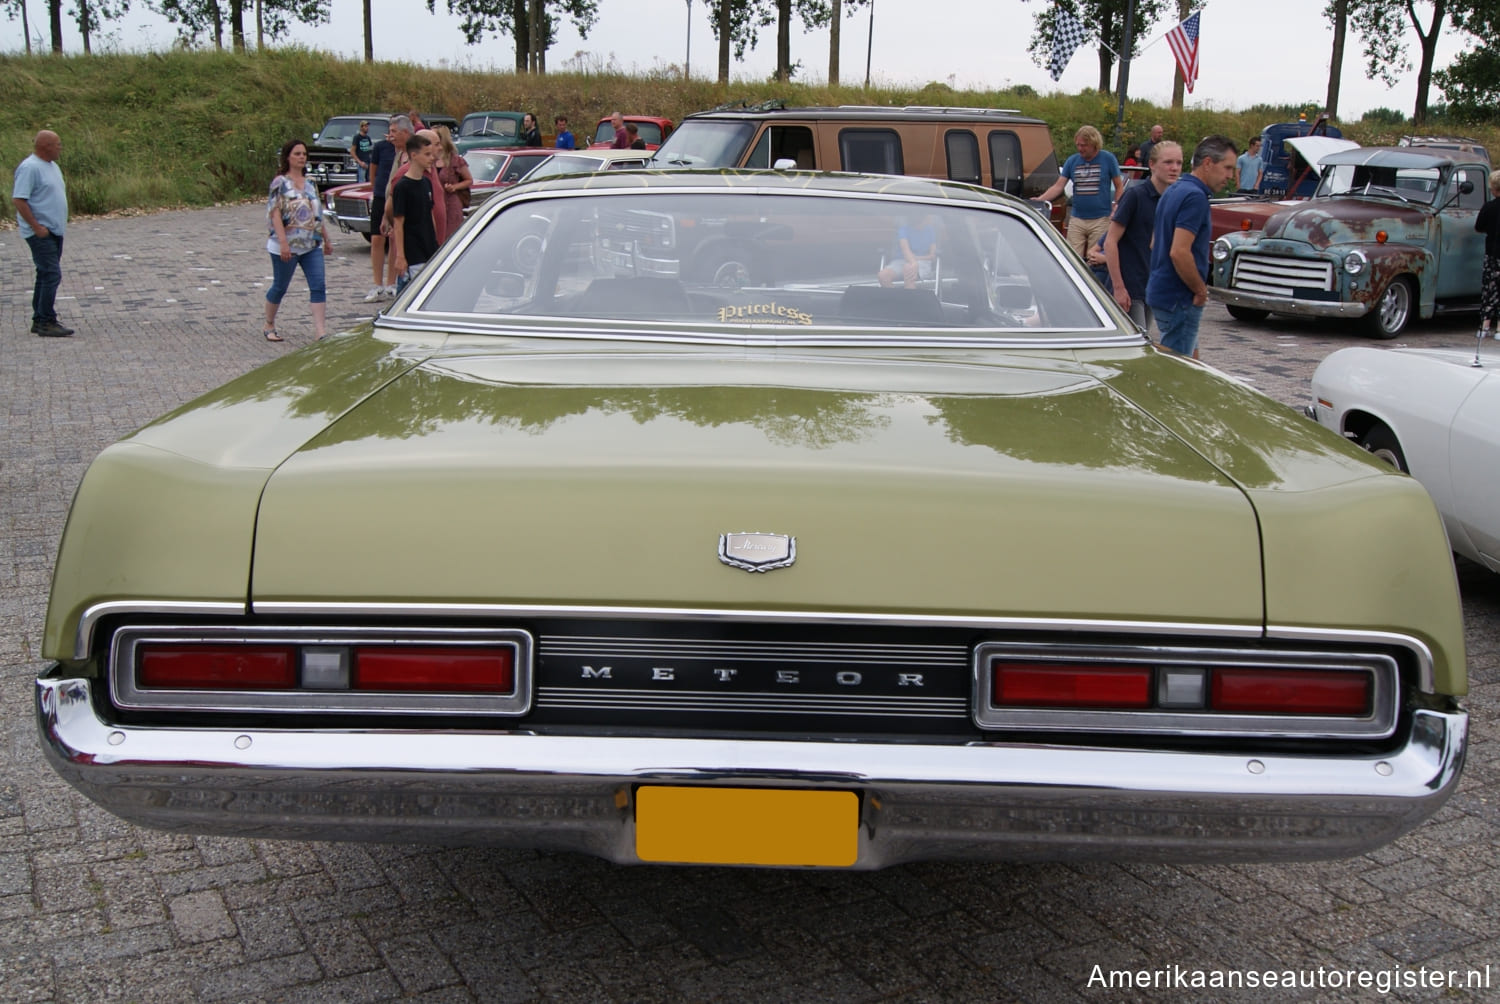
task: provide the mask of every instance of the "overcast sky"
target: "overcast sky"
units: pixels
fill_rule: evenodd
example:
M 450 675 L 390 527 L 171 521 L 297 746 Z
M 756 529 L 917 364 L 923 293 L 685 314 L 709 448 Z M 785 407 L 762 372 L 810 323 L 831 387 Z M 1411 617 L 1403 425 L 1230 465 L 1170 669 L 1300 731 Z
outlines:
M 1093 47 L 1079 48 L 1057 84 L 1026 53 L 1034 13 L 1043 0 L 874 0 L 873 19 L 868 7 L 843 19 L 840 74 L 845 85 L 864 81 L 868 46 L 873 84 L 918 86 L 936 80 L 961 88 L 996 89 L 1023 82 L 1044 93 L 1054 90 L 1076 93 L 1097 83 L 1097 61 Z M 1321 14 L 1323 0 L 1210 0 L 1202 16 L 1199 81 L 1189 104 L 1233 110 L 1261 103 L 1320 102 L 1325 95 L 1332 34 Z M 641 71 L 681 64 L 691 42 L 691 73 L 704 78 L 716 73 L 717 55 L 708 0 L 599 0 L 600 18 L 586 40 L 565 21 L 560 40 L 548 53 L 548 67 L 559 71 L 580 64 Z M 423 0 L 372 0 L 376 58 L 500 71 L 513 67 L 513 42 L 492 36 L 475 46 L 464 45 L 457 19 L 446 13 L 446 0 L 437 0 L 438 13 L 428 15 Z M 1352 38 L 1344 63 L 1340 117 L 1354 119 L 1371 107 L 1390 107 L 1410 114 L 1415 101 L 1415 72 L 1406 74 L 1394 89 L 1366 79 L 1357 40 Z M 295 29 L 292 40 L 354 58 L 363 56 L 361 0 L 333 0 L 331 25 Z M 1155 25 L 1131 71 L 1130 96 L 1169 105 L 1174 63 L 1161 35 L 1170 25 Z M 125 50 L 164 49 L 172 43 L 174 28 L 156 15 L 135 11 L 115 27 L 103 46 Z M 808 81 L 827 79 L 828 32 L 804 32 L 794 23 L 791 55 Z M 734 76 L 762 80 L 774 70 L 775 27 L 762 31 L 759 46 L 731 69 Z M 1435 66 L 1441 68 L 1462 50 L 1461 37 L 1445 27 Z M 20 21 L 0 21 L 0 48 L 14 52 L 22 48 Z M 34 39 L 46 26 L 46 0 L 27 0 Z M 65 24 L 64 51 L 81 53 L 81 41 L 69 22 Z M 250 36 L 253 44 L 253 0 L 247 0 Z M 1416 33 L 1408 31 L 1408 43 L 1415 53 Z

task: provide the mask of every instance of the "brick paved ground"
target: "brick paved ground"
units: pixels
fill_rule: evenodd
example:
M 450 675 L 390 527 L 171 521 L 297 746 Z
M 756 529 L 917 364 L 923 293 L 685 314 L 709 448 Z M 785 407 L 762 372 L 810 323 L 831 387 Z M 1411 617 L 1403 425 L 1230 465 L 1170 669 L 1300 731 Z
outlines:
M 615 867 L 586 858 L 510 851 L 259 841 L 167 835 L 126 825 L 74 794 L 42 762 L 33 733 L 32 686 L 50 571 L 67 504 L 86 464 L 105 444 L 194 395 L 310 340 L 305 290 L 299 278 L 282 311 L 283 347 L 259 339 L 259 307 L 269 275 L 258 206 L 241 206 L 110 221 L 76 220 L 67 237 L 61 318 L 80 332 L 68 341 L 29 336 L 30 258 L 14 230 L 0 233 L 0 704 L 0 1001 L 512 1000 L 1066 1000 L 1106 996 L 1086 988 L 1092 967 L 1485 967 L 1500 987 L 1500 794 L 1494 725 L 1500 691 L 1500 577 L 1462 569 L 1473 681 L 1473 746 L 1461 790 L 1435 820 L 1391 847 L 1355 860 L 1295 866 L 905 866 L 870 875 Z M 1301 404 L 1316 360 L 1358 337 L 1303 323 L 1236 326 L 1211 307 L 1204 356 L 1289 404 Z M 368 253 L 361 240 L 344 237 L 329 268 L 332 329 L 367 315 Z M 1330 990 L 1185 994 L 1194 999 L 1332 999 L 1343 995 Z M 1419 328 L 1411 341 L 1469 345 L 1466 322 Z M 1396 997 L 1481 999 L 1484 991 L 1417 991 Z

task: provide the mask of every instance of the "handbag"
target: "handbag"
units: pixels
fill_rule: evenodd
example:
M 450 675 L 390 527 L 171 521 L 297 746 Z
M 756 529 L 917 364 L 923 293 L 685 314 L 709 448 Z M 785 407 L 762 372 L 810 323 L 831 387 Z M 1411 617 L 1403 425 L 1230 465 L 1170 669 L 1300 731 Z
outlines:
M 462 208 L 467 209 L 471 206 L 471 187 L 469 188 L 460 189 L 455 192 Z M 472 175 L 465 166 L 459 169 L 458 173 L 461 180 L 468 180 L 472 186 Z

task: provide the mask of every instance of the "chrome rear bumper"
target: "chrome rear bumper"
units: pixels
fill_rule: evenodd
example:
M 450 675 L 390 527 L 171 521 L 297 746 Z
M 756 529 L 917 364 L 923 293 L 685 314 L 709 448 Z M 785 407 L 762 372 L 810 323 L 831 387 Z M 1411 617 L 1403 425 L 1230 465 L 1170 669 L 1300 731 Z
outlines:
M 1467 714 L 1417 711 L 1404 746 L 1384 756 L 1259 755 L 994 743 L 957 745 L 628 737 L 538 736 L 518 731 L 239 729 L 111 725 L 96 713 L 87 679 L 39 679 L 36 703 L 44 751 L 59 774 L 103 807 L 133 822 L 171 830 L 280 838 L 495 844 L 583 852 L 621 863 L 635 863 L 634 792 L 639 785 L 675 784 L 853 790 L 861 795 L 857 869 L 873 869 L 920 859 L 1110 859 L 1186 861 L 1286 861 L 1354 855 L 1391 841 L 1436 811 L 1456 787 L 1466 744 Z

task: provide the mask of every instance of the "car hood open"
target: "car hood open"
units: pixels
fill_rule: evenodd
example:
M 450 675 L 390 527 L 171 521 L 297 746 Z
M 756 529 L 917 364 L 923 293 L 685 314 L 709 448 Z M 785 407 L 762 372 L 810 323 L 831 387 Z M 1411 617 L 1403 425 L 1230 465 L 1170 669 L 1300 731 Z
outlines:
M 1264 619 L 1257 516 L 1244 491 L 1193 446 L 1065 353 L 990 361 L 799 356 L 747 351 L 636 351 L 529 355 L 448 349 L 389 383 L 280 464 L 262 495 L 254 548 L 251 602 L 317 606 L 325 602 L 785 610 L 1137 620 L 1252 625 Z M 759 575 L 727 566 L 717 558 L 720 534 L 750 530 L 796 537 L 796 565 Z

